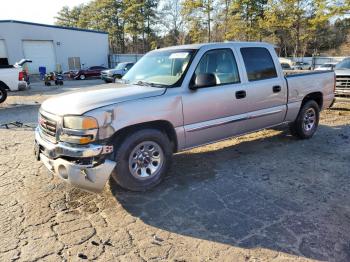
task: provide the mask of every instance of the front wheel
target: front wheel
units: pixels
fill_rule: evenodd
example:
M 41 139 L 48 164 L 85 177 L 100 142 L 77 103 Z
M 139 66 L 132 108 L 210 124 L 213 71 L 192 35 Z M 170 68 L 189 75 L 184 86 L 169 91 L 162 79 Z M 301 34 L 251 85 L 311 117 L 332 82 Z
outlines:
M 4 102 L 5 101 L 7 97 L 7 93 L 6 89 L 2 86 L 0 86 L 0 103 Z
M 159 184 L 164 176 L 170 168 L 172 160 L 172 148 L 171 143 L 167 135 L 160 131 L 155 129 L 146 129 L 136 131 L 125 138 L 120 144 L 116 146 L 115 160 L 117 164 L 111 175 L 117 183 L 124 188 L 133 191 L 145 191 Z
M 312 137 L 316 131 L 319 123 L 319 115 L 320 110 L 318 105 L 314 100 L 310 100 L 303 105 L 298 115 L 296 120 L 292 123 L 290 125 L 290 130 L 292 135 L 302 139 L 308 139 Z
M 86 78 L 87 77 L 83 74 L 79 76 L 80 81 L 81 80 L 85 80 Z

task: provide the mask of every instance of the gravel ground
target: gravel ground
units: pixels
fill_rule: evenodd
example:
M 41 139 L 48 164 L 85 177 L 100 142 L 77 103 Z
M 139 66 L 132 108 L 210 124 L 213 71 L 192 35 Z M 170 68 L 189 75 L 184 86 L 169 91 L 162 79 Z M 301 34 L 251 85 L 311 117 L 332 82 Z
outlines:
M 0 129 L 0 261 L 79 261 L 88 260 L 111 261 L 304 261 L 309 260 L 350 261 L 350 104 L 336 104 L 334 109 L 323 112 L 319 129 L 313 139 L 302 142 L 290 136 L 284 128 L 262 131 L 175 155 L 173 168 L 163 183 L 153 190 L 145 193 L 135 193 L 127 192 L 110 182 L 101 194 L 92 194 L 81 191 L 48 174 L 42 164 L 33 159 L 33 130 L 29 128 Z M 0 111 L 0 122 L 19 120 L 29 124 L 36 122 L 38 106 L 14 107 L 5 106 Z

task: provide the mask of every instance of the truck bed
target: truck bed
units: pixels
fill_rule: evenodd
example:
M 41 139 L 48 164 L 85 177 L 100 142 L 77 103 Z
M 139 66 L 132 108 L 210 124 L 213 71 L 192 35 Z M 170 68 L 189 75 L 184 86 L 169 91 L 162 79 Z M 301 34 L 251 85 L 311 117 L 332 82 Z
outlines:
M 323 97 L 323 108 L 328 108 L 332 102 L 334 98 L 335 73 L 332 71 L 311 71 L 305 72 L 304 70 L 301 74 L 299 70 L 299 73 L 291 74 L 287 74 L 285 77 L 287 82 L 288 88 L 288 104 L 301 101 L 307 94 L 314 93 L 321 93 Z

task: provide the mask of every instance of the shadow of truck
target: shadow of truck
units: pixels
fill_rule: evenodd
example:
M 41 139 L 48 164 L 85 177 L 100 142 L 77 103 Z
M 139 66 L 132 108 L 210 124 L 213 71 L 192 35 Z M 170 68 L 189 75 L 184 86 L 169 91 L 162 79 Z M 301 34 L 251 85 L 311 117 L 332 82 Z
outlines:
M 264 248 L 320 260 L 350 261 L 350 145 L 350 126 L 320 126 L 319 130 L 312 139 L 303 141 L 295 139 L 282 130 L 267 130 L 175 155 L 172 171 L 162 184 L 150 191 L 141 193 L 126 192 L 111 182 L 112 192 L 127 212 L 154 227 L 179 234 L 245 248 Z

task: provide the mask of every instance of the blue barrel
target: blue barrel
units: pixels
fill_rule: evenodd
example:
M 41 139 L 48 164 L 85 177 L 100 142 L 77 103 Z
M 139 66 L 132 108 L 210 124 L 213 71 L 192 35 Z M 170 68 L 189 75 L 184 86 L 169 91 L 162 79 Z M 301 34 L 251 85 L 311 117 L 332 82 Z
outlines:
M 43 80 L 45 76 L 46 72 L 46 67 L 39 67 L 39 70 L 40 78 Z

